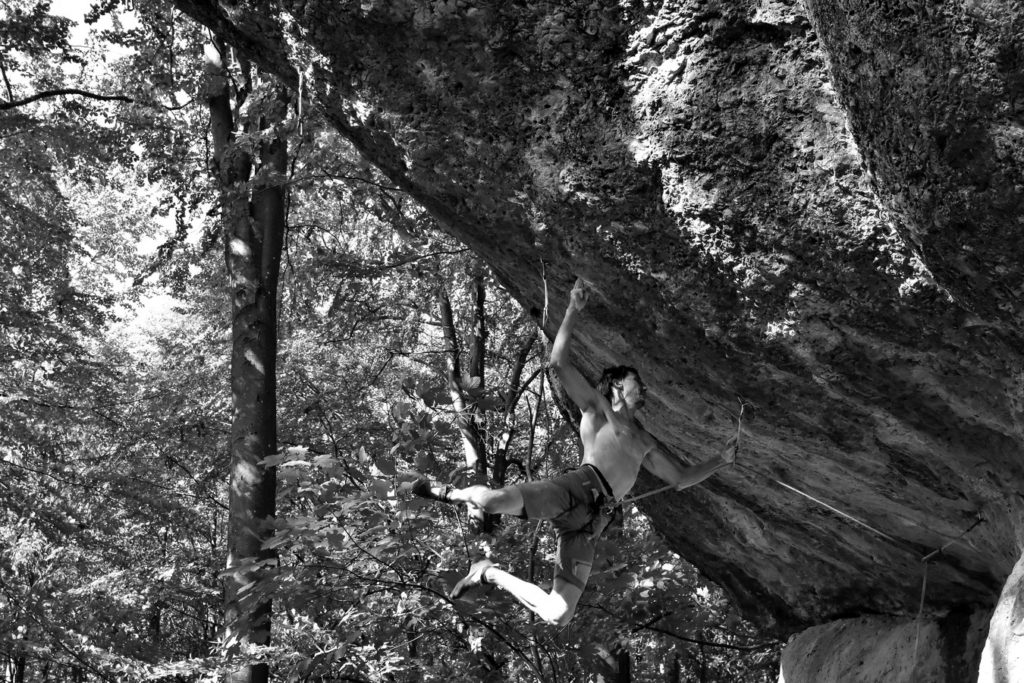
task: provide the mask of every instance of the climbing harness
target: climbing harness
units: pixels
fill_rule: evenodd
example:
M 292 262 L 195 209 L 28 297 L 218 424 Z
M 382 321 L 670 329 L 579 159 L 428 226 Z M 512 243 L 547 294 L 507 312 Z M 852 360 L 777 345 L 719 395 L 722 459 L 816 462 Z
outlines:
M 612 501 L 605 503 L 597 509 L 593 516 L 590 526 L 590 539 L 595 542 L 604 535 L 622 527 L 624 515 L 622 505 Z

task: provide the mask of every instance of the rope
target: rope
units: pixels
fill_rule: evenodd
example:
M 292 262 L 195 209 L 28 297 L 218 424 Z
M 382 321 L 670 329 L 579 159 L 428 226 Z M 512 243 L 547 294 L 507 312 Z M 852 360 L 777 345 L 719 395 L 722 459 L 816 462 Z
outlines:
M 549 304 L 548 285 L 546 278 L 546 270 L 543 258 L 540 259 L 541 270 L 541 274 L 544 290 L 544 302 L 541 325 L 543 328 L 547 324 Z
M 785 488 L 806 498 L 856 524 L 861 526 L 886 539 L 898 545 L 902 545 L 901 542 L 889 535 L 875 528 L 863 521 L 793 486 L 772 477 L 766 476 L 764 477 Z M 761 474 L 750 468 L 740 464 L 740 467 L 755 474 Z
M 669 484 L 653 490 L 633 496 L 624 498 L 620 501 L 621 504 L 632 503 L 673 489 L 677 489 L 679 485 Z M 739 452 L 743 411 L 746 404 L 741 400 L 738 399 L 740 403 L 740 410 L 737 419 L 737 431 L 734 448 L 737 456 Z M 735 459 L 732 464 L 736 464 Z
M 928 567 L 930 562 L 986 520 L 980 515 L 969 527 L 937 549 L 921 557 L 922 569 L 922 579 L 918 610 L 915 618 L 916 628 L 913 661 L 913 668 L 917 668 L 922 618 L 926 599 Z M 784 488 L 801 496 L 862 527 L 904 549 L 909 549 L 907 544 L 855 517 L 799 489 L 778 479 L 761 473 L 734 460 L 734 464 L 753 474 L 764 477 Z M 635 502 L 677 487 L 673 485 L 667 485 L 642 494 L 622 499 L 622 503 Z M 737 428 L 735 440 L 736 455 L 738 456 L 742 431 L 742 420 L 745 404 L 740 398 L 740 409 L 737 419 Z
M 750 467 L 734 461 L 734 464 L 755 475 L 762 476 L 784 488 L 797 494 L 864 528 L 896 545 L 908 549 L 907 544 L 878 529 L 850 514 L 774 477 L 764 475 Z M 972 524 L 958 535 L 937 549 L 921 557 L 923 568 L 922 584 L 918 612 L 915 620 L 917 624 L 914 653 L 914 661 L 916 665 L 920 634 L 920 625 L 926 597 L 928 563 L 985 521 L 980 515 Z M 676 488 L 676 485 L 667 485 L 642 494 L 622 499 L 622 503 L 636 502 L 645 498 Z M 737 419 L 737 430 L 735 440 L 735 449 L 738 456 L 742 431 L 742 418 L 746 404 L 739 398 L 740 409 Z
M 913 668 L 917 668 L 922 617 L 926 599 L 928 568 L 929 562 L 960 540 L 979 525 L 985 521 L 980 515 L 968 528 L 939 548 L 921 557 L 922 569 L 922 580 L 918 611 L 915 618 L 916 628 L 913 661 Z M 875 528 L 863 521 L 801 490 L 778 479 L 765 476 L 786 489 L 794 492 L 806 498 L 856 524 L 897 545 L 906 548 L 906 544 Z M 743 405 L 741 401 L 740 416 L 737 421 L 737 451 L 739 441 L 740 431 L 739 426 L 743 410 Z M 759 474 L 755 470 L 739 463 L 742 468 L 755 474 Z
M 923 612 L 926 594 L 927 575 L 928 565 L 928 561 L 923 560 L 923 568 L 921 592 L 918 613 L 915 619 L 916 623 L 916 630 L 914 651 L 913 660 L 915 669 L 918 663 L 918 650 L 920 637 L 921 623 L 921 617 Z
M 765 478 L 811 501 L 897 545 L 906 546 L 903 542 L 848 513 L 815 497 L 796 487 L 771 476 L 765 475 L 745 465 L 736 461 L 732 463 L 751 473 Z M 956 537 L 938 549 L 921 558 L 922 563 L 926 563 L 958 541 L 985 520 L 980 516 L 973 524 Z M 631 503 L 678 487 L 670 484 L 641 494 L 622 499 L 621 503 Z M 735 441 L 735 449 L 738 456 L 742 434 L 742 419 L 746 403 L 739 398 L 740 408 L 737 418 L 737 427 Z
M 940 554 L 952 545 L 960 540 L 968 533 L 986 520 L 979 515 L 972 525 L 966 529 L 957 536 L 938 549 L 921 558 L 923 562 L 928 562 L 935 556 Z
M 921 626 L 921 618 L 923 614 L 926 594 L 927 574 L 929 562 L 959 540 L 979 525 L 985 521 L 983 517 L 979 516 L 968 528 L 939 548 L 922 557 L 921 560 L 923 567 L 921 593 L 918 612 L 915 618 L 916 625 L 916 629 L 914 653 L 914 666 L 917 667 L 917 660 Z

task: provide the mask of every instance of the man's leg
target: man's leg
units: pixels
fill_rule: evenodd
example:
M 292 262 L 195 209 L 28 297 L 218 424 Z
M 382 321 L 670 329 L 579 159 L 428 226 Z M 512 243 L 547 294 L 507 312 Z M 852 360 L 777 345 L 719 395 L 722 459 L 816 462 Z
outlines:
M 469 503 L 490 514 L 499 514 L 522 515 L 524 504 L 522 495 L 518 487 L 513 486 L 500 489 L 492 489 L 482 485 L 476 485 L 456 490 L 446 486 L 433 486 L 425 479 L 420 479 L 413 484 L 412 492 L 418 496 L 450 503 Z
M 548 592 L 497 567 L 489 560 L 481 560 L 473 564 L 468 573 L 452 590 L 451 598 L 456 599 L 473 586 L 483 584 L 494 584 L 506 591 L 547 623 L 559 626 L 567 624 L 573 615 L 588 578 L 594 554 L 594 546 L 587 533 L 580 531 L 568 531 L 563 527 L 558 540 L 558 561 L 552 590 Z M 532 519 L 554 519 L 575 508 L 576 504 L 565 485 L 546 480 L 500 489 L 492 489 L 480 485 L 457 489 L 444 486 L 431 486 L 424 478 L 414 484 L 412 490 L 416 495 L 452 503 L 470 503 L 490 513 L 525 515 Z M 578 513 L 583 516 L 575 522 L 581 525 L 590 521 L 585 507 L 578 507 Z
M 589 578 L 595 553 L 595 545 L 586 531 L 560 533 L 552 591 L 548 592 L 495 566 L 490 560 L 481 560 L 473 564 L 469 572 L 452 590 L 450 597 L 455 600 L 474 585 L 491 584 L 499 586 L 550 625 L 565 626 L 572 618 Z
M 537 586 L 492 565 L 481 572 L 482 582 L 494 584 L 506 591 L 548 624 L 555 626 L 563 626 L 569 623 L 575 612 L 576 607 L 583 592 L 583 588 L 569 583 L 556 576 L 552 590 L 548 592 Z

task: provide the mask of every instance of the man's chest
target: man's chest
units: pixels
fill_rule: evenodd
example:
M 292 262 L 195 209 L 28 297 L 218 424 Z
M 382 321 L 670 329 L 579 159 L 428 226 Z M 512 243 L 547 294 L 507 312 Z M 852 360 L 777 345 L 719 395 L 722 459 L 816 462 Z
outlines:
M 581 423 L 581 437 L 584 443 L 585 450 L 595 454 L 608 454 L 612 453 L 640 457 L 647 452 L 645 434 L 638 426 L 616 421 L 611 421 L 599 416 L 589 418 L 585 416 Z

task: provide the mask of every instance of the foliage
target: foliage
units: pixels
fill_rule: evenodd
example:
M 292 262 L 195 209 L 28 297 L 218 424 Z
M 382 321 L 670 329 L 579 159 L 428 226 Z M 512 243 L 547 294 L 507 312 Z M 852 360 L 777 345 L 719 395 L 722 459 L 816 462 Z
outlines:
M 19 74 L 8 90 L 8 102 L 69 83 L 131 100 L 47 99 L 5 113 L 1 128 L 0 238 L 17 248 L 0 250 L 0 397 L 6 418 L 0 426 L 0 653 L 29 677 L 208 680 L 233 665 L 219 655 L 221 574 L 225 561 L 229 324 L 215 225 L 219 205 L 207 176 L 207 121 L 200 105 L 202 36 L 161 2 L 135 2 L 137 25 L 118 22 L 77 51 L 68 44 L 67 22 L 44 18 L 47 4 L 4 1 L 4 68 Z M 456 408 L 446 387 L 446 358 L 436 301 L 439 290 L 449 294 L 460 341 L 474 334 L 474 278 L 480 277 L 487 291 L 485 372 L 460 378 L 470 416 L 491 452 L 510 433 L 508 483 L 551 474 L 578 461 L 574 429 L 563 421 L 543 372 L 543 345 L 528 346 L 525 389 L 509 404 L 511 371 L 534 325 L 466 249 L 441 235 L 420 207 L 385 182 L 330 130 L 314 109 L 290 121 L 289 231 L 282 277 L 278 376 L 280 452 L 264 464 L 278 467 L 280 504 L 270 544 L 280 556 L 251 590 L 274 598 L 273 644 L 241 656 L 269 661 L 281 680 L 595 680 L 613 675 L 606 661 L 619 645 L 632 655 L 635 680 L 665 680 L 673 661 L 707 680 L 765 680 L 774 656 L 687 565 L 669 554 L 639 516 L 628 515 L 625 531 L 602 547 L 601 564 L 573 626 L 555 632 L 497 592 L 454 603 L 445 596 L 473 556 L 487 554 L 515 572 L 544 584 L 554 543 L 544 527 L 506 519 L 485 536 L 470 536 L 464 512 L 424 505 L 407 492 L 414 470 L 447 479 L 464 465 Z M 126 50 L 105 63 L 97 56 L 112 44 Z M 114 2 L 94 12 L 125 16 Z

